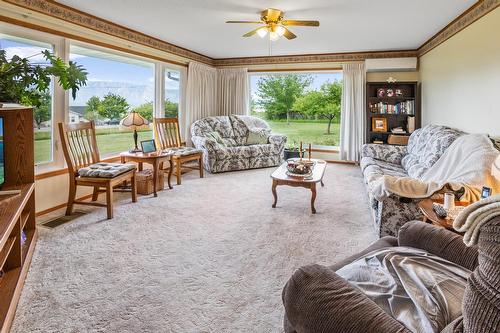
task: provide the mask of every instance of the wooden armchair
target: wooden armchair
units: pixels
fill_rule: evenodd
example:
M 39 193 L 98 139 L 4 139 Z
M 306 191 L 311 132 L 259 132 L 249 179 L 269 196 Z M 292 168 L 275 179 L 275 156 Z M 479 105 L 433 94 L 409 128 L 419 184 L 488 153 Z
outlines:
M 159 150 L 170 150 L 174 151 L 174 155 L 172 155 L 172 161 L 171 165 L 175 165 L 176 176 L 177 180 L 177 185 L 181 185 L 181 175 L 183 166 L 187 168 L 192 168 L 184 166 L 185 163 L 196 161 L 198 165 L 194 169 L 199 170 L 200 178 L 203 178 L 203 152 L 199 149 L 188 147 L 184 147 L 181 143 L 180 133 L 178 119 L 176 118 L 154 118 L 153 122 L 154 124 L 154 131 L 156 144 Z
M 114 187 L 127 181 L 131 181 L 131 187 L 132 201 L 137 202 L 135 170 L 135 166 L 130 164 L 106 163 L 100 162 L 100 158 L 97 145 L 95 131 L 95 125 L 93 121 L 90 122 L 82 122 L 75 124 L 69 124 L 59 123 L 58 126 L 63 150 L 69 173 L 69 194 L 66 215 L 72 214 L 74 204 L 79 204 L 103 207 L 107 207 L 107 219 L 113 218 L 113 195 Z M 75 199 L 77 186 L 89 186 L 94 188 L 91 202 L 86 202 Z M 97 202 L 96 201 L 100 192 L 106 192 L 106 204 Z

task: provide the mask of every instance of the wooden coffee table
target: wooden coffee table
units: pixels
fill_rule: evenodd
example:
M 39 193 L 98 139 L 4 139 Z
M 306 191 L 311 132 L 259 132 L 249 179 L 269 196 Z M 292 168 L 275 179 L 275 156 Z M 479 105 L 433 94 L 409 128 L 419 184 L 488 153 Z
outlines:
M 129 161 L 138 163 L 138 170 L 141 171 L 143 170 L 143 163 L 151 164 L 153 167 L 153 191 L 154 197 L 157 197 L 157 182 L 158 172 L 163 172 L 163 162 L 169 162 L 169 169 L 168 176 L 167 180 L 169 189 L 172 189 L 171 183 L 172 167 L 172 160 L 171 162 L 172 153 L 167 153 L 160 151 L 156 151 L 158 152 L 146 153 L 139 152 L 135 153 L 127 152 L 122 152 L 120 155 L 122 164 Z
M 326 168 L 327 162 L 322 160 L 314 159 L 310 159 L 316 162 L 313 168 L 313 173 L 311 178 L 296 177 L 292 177 L 287 175 L 287 163 L 285 162 L 277 169 L 270 175 L 273 180 L 272 185 L 272 191 L 274 198 L 273 208 L 276 208 L 277 200 L 277 193 L 276 189 L 278 185 L 285 185 L 295 187 L 302 187 L 311 190 L 312 194 L 311 199 L 311 210 L 314 215 L 316 212 L 314 205 L 316 197 L 316 184 L 319 182 L 323 187 L 324 185 L 322 179 Z

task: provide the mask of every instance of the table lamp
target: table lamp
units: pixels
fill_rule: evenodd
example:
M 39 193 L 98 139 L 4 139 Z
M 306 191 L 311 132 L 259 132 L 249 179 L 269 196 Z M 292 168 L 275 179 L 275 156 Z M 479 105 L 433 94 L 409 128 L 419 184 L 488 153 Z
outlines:
M 138 148 L 138 138 L 137 129 L 145 128 L 149 125 L 149 121 L 143 117 L 138 113 L 134 111 L 132 111 L 124 118 L 120 121 L 120 126 L 126 128 L 135 130 L 133 136 L 134 138 L 135 148 L 129 151 L 132 153 L 141 152 L 141 149 Z

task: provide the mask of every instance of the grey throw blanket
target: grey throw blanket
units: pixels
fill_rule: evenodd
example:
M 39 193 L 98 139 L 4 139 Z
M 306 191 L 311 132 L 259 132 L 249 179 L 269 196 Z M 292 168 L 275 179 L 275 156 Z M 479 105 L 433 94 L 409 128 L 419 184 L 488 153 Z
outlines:
M 374 251 L 351 263 L 336 272 L 352 285 L 360 290 L 392 317 L 399 321 L 411 331 L 420 333 L 439 332 L 462 314 L 462 300 L 468 278 L 471 272 L 465 268 L 422 250 L 408 247 L 392 247 Z

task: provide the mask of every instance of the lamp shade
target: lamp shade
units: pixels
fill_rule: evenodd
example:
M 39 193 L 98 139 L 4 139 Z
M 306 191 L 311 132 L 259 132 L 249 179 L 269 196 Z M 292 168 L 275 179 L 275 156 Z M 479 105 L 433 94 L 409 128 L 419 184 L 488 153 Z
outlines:
M 143 128 L 149 125 L 149 121 L 140 115 L 139 113 L 132 111 L 124 118 L 120 121 L 120 126 L 135 130 L 142 128 Z
M 498 156 L 493 164 L 492 169 L 492 174 L 496 179 L 500 181 L 500 155 L 498 155 Z

